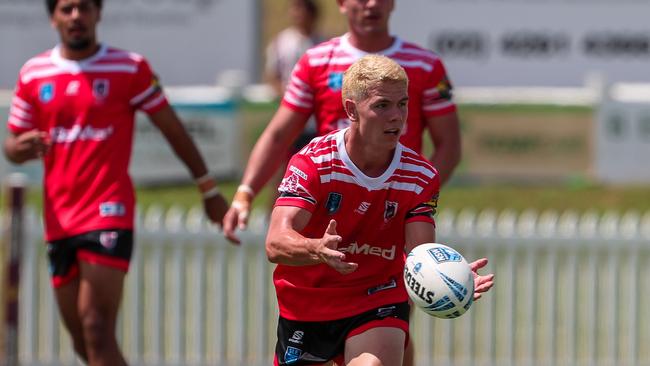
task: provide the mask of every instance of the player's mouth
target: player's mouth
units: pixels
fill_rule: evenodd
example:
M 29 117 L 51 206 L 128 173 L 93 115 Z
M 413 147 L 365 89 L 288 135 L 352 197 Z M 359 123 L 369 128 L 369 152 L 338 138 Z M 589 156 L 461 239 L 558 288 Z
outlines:
M 400 134 L 400 129 L 398 128 L 390 128 L 392 129 L 388 129 L 384 130 L 384 134 L 391 135 L 399 136 Z
M 84 35 L 86 32 L 86 28 L 82 26 L 73 26 L 68 29 L 68 34 L 71 36 L 76 37 Z
M 373 22 L 381 20 L 382 18 L 381 14 L 377 13 L 370 13 L 364 15 L 364 20 L 367 21 Z

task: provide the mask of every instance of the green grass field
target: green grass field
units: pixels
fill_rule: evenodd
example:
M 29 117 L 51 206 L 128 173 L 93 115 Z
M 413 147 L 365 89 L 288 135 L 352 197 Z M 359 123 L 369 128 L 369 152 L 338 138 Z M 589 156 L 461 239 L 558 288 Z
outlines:
M 643 211 L 650 210 L 650 187 L 631 187 L 619 188 L 596 186 L 575 187 L 565 186 L 525 186 L 499 185 L 455 186 L 451 185 L 442 189 L 439 205 L 440 209 L 449 209 L 458 210 L 464 208 L 473 208 L 479 210 L 490 208 L 499 210 L 508 208 L 520 211 L 530 207 L 540 210 L 549 209 L 561 210 L 572 209 L 579 211 L 594 209 L 598 211 L 615 210 L 620 212 L 628 210 L 634 210 Z M 191 186 L 144 189 L 138 190 L 138 199 L 141 205 L 146 206 L 154 204 L 159 204 L 164 206 L 175 205 L 186 207 L 199 204 L 199 195 L 195 187 Z M 219 185 L 228 197 L 232 197 L 236 187 L 235 183 L 230 182 Z M 256 206 L 260 206 L 267 202 L 269 189 L 265 189 L 255 201 Z
M 633 210 L 641 212 L 650 211 L 650 186 L 622 187 L 554 185 L 534 186 L 510 185 L 452 185 L 443 188 L 439 203 L 439 210 L 450 209 L 456 211 L 466 208 L 472 208 L 478 210 L 489 209 L 502 210 L 507 208 L 517 211 L 533 208 L 540 211 L 549 209 L 560 211 L 571 209 L 581 212 L 592 210 L 603 212 L 611 210 L 618 212 Z M 189 207 L 202 204 L 196 186 L 179 186 L 148 188 L 141 188 L 137 190 L 138 203 L 144 208 L 152 205 Z M 237 185 L 237 182 L 221 182 L 220 188 L 228 198 L 232 198 Z M 32 190 L 29 194 L 28 201 L 32 206 L 41 208 L 41 190 Z M 270 191 L 267 187 L 260 194 L 253 204 L 258 208 L 265 206 Z
M 611 187 L 595 184 L 581 178 L 575 179 L 568 177 L 565 181 L 553 183 L 525 184 L 511 182 L 495 183 L 467 182 L 460 180 L 453 180 L 442 190 L 439 203 L 440 210 L 451 209 L 456 211 L 465 208 L 472 208 L 479 210 L 490 208 L 500 210 L 508 208 L 520 211 L 529 208 L 540 210 L 551 209 L 560 211 L 571 209 L 581 212 L 591 209 L 601 212 L 611 210 L 621 212 L 629 210 L 646 211 L 650 210 L 650 186 L 620 187 Z M 580 118 L 590 117 L 594 111 L 586 107 L 566 107 L 535 105 L 504 105 L 500 106 L 462 105 L 459 110 L 462 124 L 464 119 L 483 115 L 524 116 L 528 115 L 553 117 L 559 115 Z M 178 205 L 182 207 L 188 207 L 201 204 L 198 192 L 193 185 L 147 188 L 138 188 L 138 203 L 144 207 L 156 204 L 164 206 Z M 276 105 L 272 103 L 265 104 L 244 104 L 241 111 L 241 118 L 244 140 L 242 145 L 244 152 L 249 151 L 275 111 Z M 231 198 L 237 185 L 236 181 L 220 182 L 220 188 L 228 198 Z M 263 207 L 268 201 L 269 188 L 265 188 L 254 202 L 257 207 Z M 28 201 L 39 208 L 41 203 L 40 191 L 34 189 L 30 192 Z M 425 149 L 430 149 L 430 144 Z

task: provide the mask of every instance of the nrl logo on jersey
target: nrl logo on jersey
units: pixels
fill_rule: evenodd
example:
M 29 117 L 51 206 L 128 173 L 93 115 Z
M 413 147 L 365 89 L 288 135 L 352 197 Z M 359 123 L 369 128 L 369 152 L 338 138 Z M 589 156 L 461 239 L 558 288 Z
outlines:
M 39 98 L 42 103 L 47 103 L 51 101 L 54 97 L 54 84 L 49 82 L 41 85 L 40 84 L 39 93 Z
M 332 215 L 337 212 L 340 207 L 342 199 L 342 195 L 339 193 L 334 192 L 330 192 L 328 196 L 328 198 L 326 202 L 326 208 L 329 215 Z
M 343 78 L 343 72 L 331 72 L 328 77 L 328 87 L 333 91 L 337 91 L 341 90 L 342 86 Z
M 384 221 L 387 222 L 396 216 L 398 208 L 398 203 L 393 201 L 385 201 Z

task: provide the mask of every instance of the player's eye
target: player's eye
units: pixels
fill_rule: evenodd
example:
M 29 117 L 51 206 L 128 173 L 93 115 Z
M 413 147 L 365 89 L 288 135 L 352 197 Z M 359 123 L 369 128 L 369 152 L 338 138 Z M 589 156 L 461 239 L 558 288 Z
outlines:
M 67 5 L 62 7 L 61 6 L 60 11 L 63 13 L 67 15 L 71 14 L 74 8 L 75 7 L 71 5 Z

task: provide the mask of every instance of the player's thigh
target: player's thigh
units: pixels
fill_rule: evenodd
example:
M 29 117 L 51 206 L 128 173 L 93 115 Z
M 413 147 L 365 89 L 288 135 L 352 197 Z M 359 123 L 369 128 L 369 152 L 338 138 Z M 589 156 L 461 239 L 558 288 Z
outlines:
M 66 327 L 72 334 L 74 336 L 81 332 L 81 326 L 78 314 L 78 302 L 79 280 L 78 278 L 74 278 L 62 286 L 54 287 L 54 293 L 59 309 L 60 314 L 63 322 Z
M 122 297 L 125 274 L 123 270 L 108 266 L 80 261 L 79 298 L 79 312 L 82 316 L 90 312 L 99 314 L 114 323 Z
M 400 365 L 402 364 L 404 348 L 406 337 L 404 330 L 396 327 L 378 327 L 369 329 L 362 333 L 353 336 L 347 339 L 345 346 L 345 364 L 351 366 L 359 365 L 370 366 L 380 365 L 387 366 Z
M 77 257 L 79 268 L 80 285 L 79 292 L 79 311 L 82 316 L 87 315 L 91 312 L 96 313 L 111 320 L 115 317 L 121 300 L 125 275 L 128 270 L 134 243 L 133 231 L 122 229 L 105 229 L 88 232 L 80 236 L 80 243 L 77 252 Z
M 78 314 L 79 269 L 76 257 L 78 243 L 76 237 L 69 237 L 47 243 L 47 251 L 49 263 L 51 282 L 61 317 L 64 324 L 74 337 L 78 337 L 81 331 L 81 326 Z

